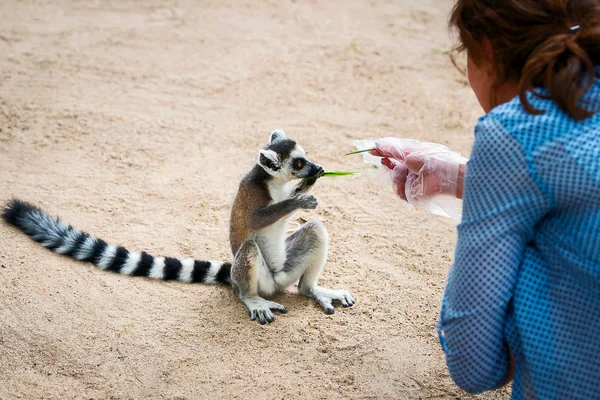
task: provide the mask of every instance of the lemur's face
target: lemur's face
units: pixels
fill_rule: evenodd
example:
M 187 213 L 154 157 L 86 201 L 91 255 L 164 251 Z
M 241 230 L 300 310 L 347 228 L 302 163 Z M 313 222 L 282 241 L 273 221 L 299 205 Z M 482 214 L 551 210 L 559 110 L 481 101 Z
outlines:
M 282 130 L 275 130 L 270 137 L 270 141 L 266 148 L 260 151 L 258 162 L 263 169 L 273 177 L 286 181 L 310 177 L 324 173 L 323 167 L 308 160 L 306 153 L 303 148 L 294 141 L 287 138 Z

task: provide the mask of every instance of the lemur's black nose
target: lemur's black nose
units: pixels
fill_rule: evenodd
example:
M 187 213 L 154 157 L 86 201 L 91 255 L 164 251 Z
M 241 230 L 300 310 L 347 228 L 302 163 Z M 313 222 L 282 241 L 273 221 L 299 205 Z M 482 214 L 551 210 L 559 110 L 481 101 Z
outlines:
M 315 164 L 315 175 L 321 175 L 325 172 L 323 167 L 321 165 Z

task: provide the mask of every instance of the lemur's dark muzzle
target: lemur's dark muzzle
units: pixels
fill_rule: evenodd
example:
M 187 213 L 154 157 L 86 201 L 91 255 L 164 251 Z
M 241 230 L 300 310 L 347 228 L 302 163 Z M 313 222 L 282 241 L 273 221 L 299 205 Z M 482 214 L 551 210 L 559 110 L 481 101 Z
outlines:
M 310 164 L 310 175 L 308 176 L 315 176 L 319 177 L 322 176 L 325 171 L 324 170 L 322 166 L 317 164 L 311 163 Z

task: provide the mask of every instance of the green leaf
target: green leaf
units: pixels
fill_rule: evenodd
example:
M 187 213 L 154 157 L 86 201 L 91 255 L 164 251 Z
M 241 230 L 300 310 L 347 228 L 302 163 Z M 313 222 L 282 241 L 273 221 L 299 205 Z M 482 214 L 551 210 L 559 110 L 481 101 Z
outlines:
M 374 148 L 370 148 L 368 149 L 364 149 L 351 152 L 344 154 L 345 156 L 350 155 L 362 153 L 367 152 L 374 150 L 376 149 Z
M 335 171 L 337 172 L 327 172 L 323 173 L 322 177 L 329 176 L 338 176 L 353 175 L 357 173 L 358 172 Z

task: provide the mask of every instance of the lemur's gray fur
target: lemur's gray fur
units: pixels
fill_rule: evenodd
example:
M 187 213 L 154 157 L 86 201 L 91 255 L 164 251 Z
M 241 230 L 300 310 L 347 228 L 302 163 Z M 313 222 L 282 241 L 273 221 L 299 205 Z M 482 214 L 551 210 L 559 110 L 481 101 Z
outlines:
M 298 281 L 298 290 L 321 305 L 328 314 L 334 313 L 333 301 L 339 301 L 344 307 L 353 306 L 354 300 L 348 291 L 326 289 L 316 285 L 327 257 L 328 235 L 323 224 L 315 220 L 307 222 L 286 238 L 286 224 L 292 213 L 299 209 L 315 209 L 318 199 L 307 193 L 323 173 L 322 167 L 309 161 L 303 149 L 278 129 L 271 134 L 269 144 L 259 152 L 258 163 L 242 178 L 231 213 L 230 242 L 234 258 L 234 263 L 155 257 L 144 252 L 140 253 L 130 252 L 123 247 L 111 245 L 51 216 L 38 207 L 17 199 L 11 200 L 2 212 L 2 219 L 23 231 L 42 245 L 59 253 L 92 263 L 102 269 L 129 275 L 188 282 L 217 283 L 232 284 L 250 313 L 250 318 L 263 324 L 274 320 L 273 310 L 286 313 L 283 305 L 264 299 Z M 302 179 L 295 187 L 291 181 Z
M 270 135 L 270 142 L 265 149 L 260 151 L 257 164 L 241 181 L 231 214 L 230 240 L 232 252 L 235 256 L 231 272 L 231 279 L 242 301 L 250 312 L 252 320 L 257 319 L 262 323 L 274 321 L 272 310 L 287 312 L 281 304 L 264 299 L 298 281 L 298 290 L 321 305 L 328 314 L 335 312 L 332 303 L 335 299 L 346 307 L 354 305 L 354 300 L 348 291 L 326 289 L 316 285 L 327 257 L 328 235 L 323 224 L 314 219 L 304 224 L 286 239 L 287 222 L 294 211 L 301 209 L 315 209 L 318 203 L 314 196 L 306 194 L 324 171 L 322 167 L 309 161 L 303 149 L 293 141 L 286 138 L 283 131 L 277 130 Z M 303 179 L 294 187 L 291 181 Z

